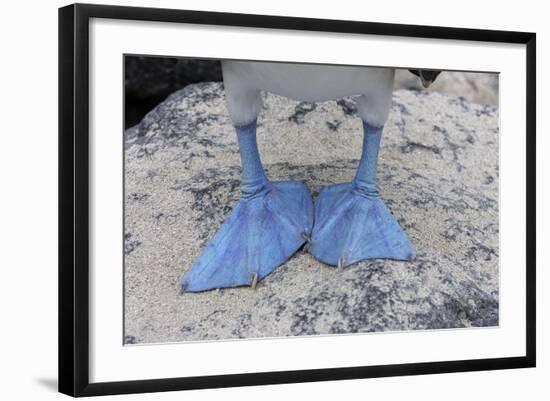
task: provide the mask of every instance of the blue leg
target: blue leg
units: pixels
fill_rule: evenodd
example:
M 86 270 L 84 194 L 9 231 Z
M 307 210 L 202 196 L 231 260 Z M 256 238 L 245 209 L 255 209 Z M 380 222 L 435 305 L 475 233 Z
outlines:
M 267 178 L 261 163 L 256 141 L 256 122 L 243 127 L 236 127 L 242 164 L 242 196 L 225 222 L 206 246 L 202 253 L 180 280 L 181 290 L 193 292 L 219 288 L 247 285 L 253 286 L 283 263 L 303 245 L 310 236 L 313 223 L 313 204 L 310 193 L 303 183 L 290 181 L 270 182 Z
M 415 256 L 415 247 L 389 211 L 380 197 L 376 181 L 376 169 L 382 129 L 370 126 L 363 121 L 364 135 L 362 157 L 354 180 L 350 183 L 340 184 L 324 187 L 315 202 L 315 221 L 309 251 L 318 259 L 325 263 L 344 267 L 366 259 L 382 258 L 400 260 L 412 260 Z

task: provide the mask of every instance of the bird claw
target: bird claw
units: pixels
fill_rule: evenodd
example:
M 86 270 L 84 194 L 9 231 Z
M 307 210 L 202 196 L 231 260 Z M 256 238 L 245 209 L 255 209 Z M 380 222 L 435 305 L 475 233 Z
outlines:
M 308 251 L 311 245 L 311 238 L 309 234 L 305 231 L 302 231 L 301 236 L 305 241 L 306 241 L 302 251 L 306 252 Z
M 257 272 L 253 272 L 252 274 L 251 272 L 251 278 L 252 276 L 251 282 L 251 286 L 250 284 L 251 289 L 255 290 L 257 286 L 258 278 L 258 274 Z

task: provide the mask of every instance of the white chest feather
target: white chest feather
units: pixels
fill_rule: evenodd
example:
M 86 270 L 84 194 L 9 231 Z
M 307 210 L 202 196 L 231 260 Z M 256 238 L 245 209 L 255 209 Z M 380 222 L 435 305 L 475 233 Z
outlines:
M 388 112 L 393 86 L 394 69 L 388 68 L 322 65 L 279 63 L 228 61 L 223 61 L 222 64 L 227 103 L 229 111 L 235 125 L 248 123 L 255 118 L 261 109 L 260 91 L 266 91 L 300 101 L 315 102 L 333 100 L 347 96 L 358 95 L 362 97 L 358 105 L 359 112 L 364 119 L 368 120 L 373 118 L 376 125 L 384 124 Z

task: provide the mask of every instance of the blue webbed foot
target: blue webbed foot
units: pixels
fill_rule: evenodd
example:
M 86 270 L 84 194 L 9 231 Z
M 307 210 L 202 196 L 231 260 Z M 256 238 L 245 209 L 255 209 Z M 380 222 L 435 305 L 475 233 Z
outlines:
M 346 183 L 324 187 L 315 202 L 315 220 L 309 252 L 322 262 L 330 265 L 347 266 L 366 259 L 377 259 L 412 260 L 415 256 L 415 248 L 407 236 L 378 195 L 373 196 L 364 193 L 353 183 Z
M 255 287 L 256 283 L 265 277 L 289 258 L 309 239 L 313 223 L 313 204 L 311 196 L 305 185 L 300 182 L 285 181 L 281 182 L 268 182 L 263 190 L 251 196 L 240 198 L 230 215 L 191 267 L 180 279 L 181 290 L 195 292 L 218 288 L 241 286 L 245 285 Z

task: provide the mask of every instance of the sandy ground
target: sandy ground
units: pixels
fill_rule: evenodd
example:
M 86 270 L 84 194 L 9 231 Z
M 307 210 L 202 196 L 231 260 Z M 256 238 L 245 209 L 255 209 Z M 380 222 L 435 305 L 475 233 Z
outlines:
M 171 96 L 125 134 L 125 340 L 127 344 L 201 340 L 486 326 L 498 325 L 498 109 L 494 106 L 472 104 L 464 98 L 419 91 L 397 91 L 394 95 L 392 111 L 385 128 L 379 162 L 379 183 L 383 199 L 417 247 L 417 260 L 410 262 L 377 260 L 362 262 L 341 271 L 322 264 L 301 250 L 258 285 L 257 289 L 237 288 L 179 295 L 175 285 L 226 217 L 239 197 L 240 164 L 235 134 L 226 111 L 221 83 L 191 85 Z M 315 104 L 301 103 L 267 94 L 257 130 L 261 153 L 269 178 L 304 180 L 315 197 L 322 185 L 352 180 L 361 150 L 362 128 L 352 99 Z

